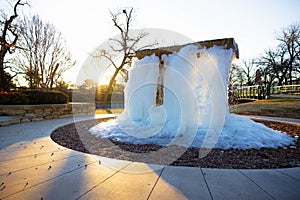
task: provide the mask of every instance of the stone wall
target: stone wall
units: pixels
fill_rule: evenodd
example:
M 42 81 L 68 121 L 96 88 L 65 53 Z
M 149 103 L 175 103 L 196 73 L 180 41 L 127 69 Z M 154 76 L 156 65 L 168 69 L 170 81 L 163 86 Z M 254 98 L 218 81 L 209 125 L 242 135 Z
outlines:
M 69 104 L 56 104 L 34 105 L 0 105 L 0 116 L 17 116 L 21 117 L 24 121 L 32 121 L 46 119 L 58 118 L 69 117 L 75 115 L 91 115 L 95 114 L 95 104 L 93 103 L 71 103 Z

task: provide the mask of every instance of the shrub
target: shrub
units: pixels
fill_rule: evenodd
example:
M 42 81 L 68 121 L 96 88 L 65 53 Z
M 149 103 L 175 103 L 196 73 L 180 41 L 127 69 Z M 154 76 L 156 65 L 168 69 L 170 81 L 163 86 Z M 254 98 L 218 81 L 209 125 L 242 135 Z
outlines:
M 0 104 L 5 105 L 17 105 L 28 104 L 28 100 L 27 96 L 19 92 L 0 92 Z
M 32 91 L 25 91 L 23 92 L 27 97 L 30 105 L 31 104 L 61 104 L 68 103 L 69 100 L 68 95 L 62 92 L 58 91 L 46 91 L 34 90 Z
M 24 104 L 22 105 L 30 104 L 28 105 L 43 104 L 61 104 L 68 103 L 69 99 L 68 95 L 62 92 L 58 91 L 47 91 L 33 90 L 33 91 L 13 92 L 0 92 L 0 104 L 5 105 L 17 105 Z

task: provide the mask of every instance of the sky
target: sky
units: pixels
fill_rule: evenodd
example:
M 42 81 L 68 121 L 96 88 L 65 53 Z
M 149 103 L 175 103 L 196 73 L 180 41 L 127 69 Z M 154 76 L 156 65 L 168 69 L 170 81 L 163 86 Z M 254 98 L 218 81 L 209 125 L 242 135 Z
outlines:
M 124 8 L 132 7 L 136 10 L 132 28 L 134 29 L 145 28 L 158 28 L 171 30 L 184 35 L 196 41 L 233 37 L 238 45 L 240 52 L 240 60 L 245 59 L 257 58 L 263 51 L 273 47 L 276 45 L 275 35 L 283 28 L 295 23 L 300 22 L 300 0 L 183 0 L 118 0 L 86 0 L 82 1 L 66 0 L 31 0 L 31 12 L 39 14 L 42 19 L 53 24 L 62 33 L 66 40 L 72 53 L 73 57 L 77 62 L 74 68 L 64 75 L 65 79 L 72 82 L 90 52 L 106 40 L 118 34 L 118 30 L 114 27 L 110 18 L 109 10 L 115 11 Z

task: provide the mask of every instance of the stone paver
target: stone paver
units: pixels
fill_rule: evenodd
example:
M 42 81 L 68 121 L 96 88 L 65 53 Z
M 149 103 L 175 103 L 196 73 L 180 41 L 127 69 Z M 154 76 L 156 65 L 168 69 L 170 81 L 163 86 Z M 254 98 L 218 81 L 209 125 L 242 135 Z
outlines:
M 275 199 L 299 199 L 300 195 L 300 189 L 299 191 L 300 182 L 290 177 L 283 174 L 276 170 L 241 170 L 241 172 L 251 179 L 254 182 L 262 188 L 266 192 Z M 300 172 L 298 171 L 297 170 L 296 174 Z
M 147 199 L 156 182 L 159 178 L 161 172 L 163 168 L 154 169 L 151 167 L 155 165 L 149 165 L 141 163 L 132 163 L 116 174 L 104 182 L 100 184 L 92 190 L 82 197 L 85 199 L 129 199 Z
M 249 179 L 237 170 L 223 169 L 202 169 L 205 178 L 207 182 L 207 184 L 210 189 L 211 194 L 214 200 L 231 199 L 244 199 L 242 200 L 251 199 L 273 199 L 267 194 L 259 187 Z
M 203 200 L 208 199 L 212 199 L 203 176 L 201 169 L 199 168 L 180 167 L 168 166 L 164 170 L 154 189 L 151 194 L 150 199 L 195 199 L 199 199 Z
M 65 118 L 31 122 L 0 127 L 0 199 L 128 199 L 300 199 L 300 168 L 265 170 L 242 170 L 208 169 L 156 165 L 117 160 L 90 155 L 67 149 L 53 142 L 49 136 L 51 132 L 58 127 L 72 122 L 74 118 Z M 76 120 L 90 119 L 90 117 L 78 117 Z M 110 117 L 109 114 L 102 117 Z
M 39 155 L 46 154 L 53 154 L 56 152 L 67 150 L 67 148 L 58 145 L 52 142 L 51 143 L 49 142 L 50 138 L 48 136 L 47 141 L 37 142 L 40 140 L 35 140 L 30 143 L 20 145 L 21 143 L 14 145 L 9 146 L 9 148 L 5 148 L 4 150 L 0 151 L 0 157 L 4 158 L 0 161 L 0 162 L 7 161 L 15 159 L 17 159 L 25 157 L 29 157 L 38 156 L 35 154 L 41 154 Z
M 8 197 L 10 196 L 14 196 L 13 194 L 19 193 L 20 191 L 25 190 L 25 191 L 29 190 L 29 191 L 33 188 L 37 188 L 41 185 L 46 186 L 44 185 L 49 185 L 47 182 L 53 179 L 56 179 L 61 176 L 69 172 L 77 170 L 86 166 L 84 165 L 89 165 L 96 162 L 92 159 L 81 156 L 71 156 L 64 159 L 57 160 L 54 162 L 42 163 L 39 165 L 28 167 L 21 169 L 16 171 L 12 171 L 3 175 L 0 176 L 1 181 L 5 183 L 6 188 L 5 189 L 5 193 Z M 20 199 L 19 197 L 15 199 Z M 68 153 L 72 154 L 71 152 Z M 20 192 L 23 193 L 25 192 Z
M 93 191 L 94 188 L 101 183 L 110 178 L 118 172 L 114 169 L 109 168 L 102 165 L 96 160 L 90 156 L 86 155 L 81 157 L 78 159 L 69 159 L 64 162 L 60 162 L 57 166 L 53 166 L 53 170 L 52 174 L 47 172 L 46 168 L 43 169 L 44 173 L 38 175 L 35 173 L 31 175 L 37 178 L 34 180 L 31 179 L 27 181 L 33 184 L 32 187 L 9 196 L 9 198 L 14 199 L 58 199 L 76 199 L 84 195 L 90 191 Z M 120 162 L 120 169 L 129 164 L 126 162 Z M 52 169 L 48 170 L 51 171 Z
M 291 177 L 292 178 L 298 181 L 300 181 L 300 173 L 299 168 L 288 168 L 284 169 L 279 169 L 275 170 L 277 171 Z

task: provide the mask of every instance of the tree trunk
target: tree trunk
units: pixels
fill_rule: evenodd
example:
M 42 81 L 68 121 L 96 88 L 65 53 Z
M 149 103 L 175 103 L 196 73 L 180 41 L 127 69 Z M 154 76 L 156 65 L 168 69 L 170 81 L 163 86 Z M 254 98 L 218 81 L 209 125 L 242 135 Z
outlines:
M 292 85 L 293 84 L 292 77 L 292 63 L 289 69 L 289 84 Z
M 106 109 L 107 108 L 108 98 L 109 95 L 112 88 L 114 82 L 119 72 L 122 68 L 123 67 L 118 67 L 120 68 L 117 68 L 112 77 L 110 80 L 108 87 L 107 87 L 105 95 L 103 100 L 102 107 Z
M 4 65 L 4 54 L 3 56 L 1 52 L 0 59 L 0 91 L 9 91 L 9 85 L 6 80 L 5 76 Z

